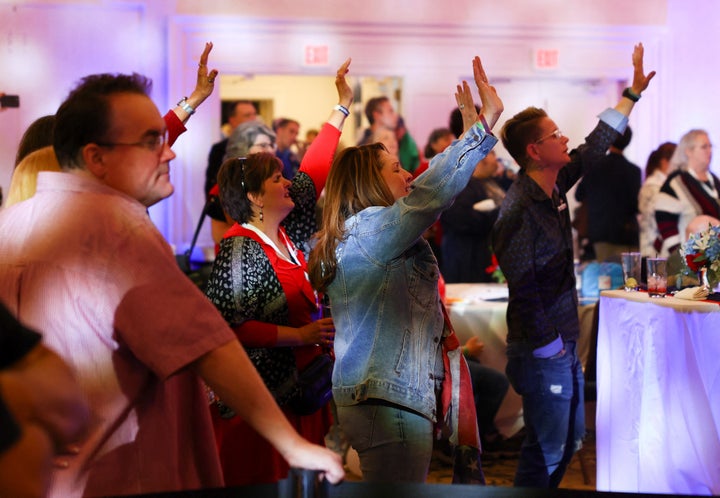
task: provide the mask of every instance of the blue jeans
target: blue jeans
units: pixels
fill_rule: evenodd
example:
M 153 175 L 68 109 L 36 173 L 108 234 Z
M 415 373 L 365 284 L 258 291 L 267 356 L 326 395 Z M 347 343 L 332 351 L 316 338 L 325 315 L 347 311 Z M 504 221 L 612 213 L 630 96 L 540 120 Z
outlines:
M 585 433 L 584 408 L 584 380 L 582 367 L 577 357 L 575 342 L 566 342 L 564 352 L 549 358 L 536 358 L 526 344 L 510 344 L 507 349 L 508 359 L 506 373 L 513 387 L 522 397 L 526 437 L 522 445 L 514 486 L 557 488 L 574 453 L 580 448 Z
M 337 407 L 340 426 L 352 446 L 358 453 L 364 481 L 379 482 L 425 482 L 428 472 L 432 454 L 433 442 L 433 423 L 425 417 L 396 405 L 384 404 L 376 404 L 372 402 L 357 405 Z

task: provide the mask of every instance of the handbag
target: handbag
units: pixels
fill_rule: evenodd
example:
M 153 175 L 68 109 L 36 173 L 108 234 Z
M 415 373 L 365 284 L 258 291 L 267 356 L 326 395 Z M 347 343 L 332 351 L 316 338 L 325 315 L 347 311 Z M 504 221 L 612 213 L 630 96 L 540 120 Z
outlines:
M 334 357 L 331 352 L 325 351 L 315 357 L 305 369 L 298 374 L 296 385 L 297 389 L 294 395 L 288 403 L 288 407 L 295 413 L 302 416 L 314 413 L 327 404 L 330 400 L 332 396 L 332 374 L 334 363 Z

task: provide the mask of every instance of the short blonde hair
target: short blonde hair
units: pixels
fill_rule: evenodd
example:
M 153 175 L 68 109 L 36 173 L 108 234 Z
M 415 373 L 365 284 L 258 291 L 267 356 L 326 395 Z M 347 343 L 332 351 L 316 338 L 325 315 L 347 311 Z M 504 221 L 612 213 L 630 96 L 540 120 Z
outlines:
M 7 207 L 25 200 L 31 197 L 35 194 L 37 186 L 37 177 L 39 172 L 44 171 L 62 171 L 52 146 L 47 146 L 32 152 L 19 162 L 12 175 L 8 195 L 3 206 Z

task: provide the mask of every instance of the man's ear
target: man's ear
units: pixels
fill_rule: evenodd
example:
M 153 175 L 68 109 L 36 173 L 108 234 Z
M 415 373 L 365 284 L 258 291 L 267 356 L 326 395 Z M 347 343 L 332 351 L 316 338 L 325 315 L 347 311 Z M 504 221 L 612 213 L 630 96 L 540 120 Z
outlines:
M 533 143 L 531 143 L 526 146 L 526 155 L 535 162 L 537 162 L 540 160 L 539 151 L 537 144 Z
M 85 145 L 82 150 L 82 157 L 86 169 L 98 178 L 103 179 L 107 171 L 107 167 L 104 161 L 104 149 L 97 144 L 91 143 Z

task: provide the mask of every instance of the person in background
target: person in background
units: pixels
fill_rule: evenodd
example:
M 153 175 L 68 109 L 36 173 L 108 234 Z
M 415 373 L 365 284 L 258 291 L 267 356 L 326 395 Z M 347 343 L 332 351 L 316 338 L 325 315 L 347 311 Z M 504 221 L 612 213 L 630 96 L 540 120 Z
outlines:
M 576 200 L 587 205 L 588 237 L 593 246 L 595 256 L 598 261 L 619 260 L 621 253 L 625 251 L 638 251 L 639 246 L 638 207 L 638 195 L 641 185 L 641 171 L 637 166 L 626 159 L 623 152 L 632 139 L 632 129 L 628 126 L 623 133 L 615 140 L 597 166 L 590 168 L 579 183 L 575 193 Z
M 321 353 L 332 348 L 334 334 L 333 319 L 318 317 L 318 296 L 309 284 L 304 254 L 315 231 L 315 204 L 324 186 L 347 114 L 335 107 L 305 156 L 298 172 L 291 181 L 282 174 L 283 165 L 271 151 L 254 153 L 249 147 L 247 156 L 228 157 L 218 175 L 220 198 L 227 214 L 236 222 L 224 236 L 209 279 L 206 294 L 226 319 L 260 371 L 264 372 L 261 358 L 275 357 L 273 376 L 263 380 L 281 405 L 284 415 L 301 435 L 313 443 L 322 444 L 332 422 L 328 403 L 312 414 L 298 413 L 281 393 L 281 387 L 275 378 L 285 372 L 291 377 L 296 367 L 300 372 Z M 231 486 L 274 482 L 287 476 L 289 467 L 282 455 L 242 418 L 229 416 L 221 403 L 211 407 L 216 440 L 226 483 Z M 354 94 L 345 77 L 351 63 L 349 58 L 338 69 L 335 82 L 338 95 L 338 108 L 350 109 Z M 232 155 L 237 149 L 232 138 L 227 152 Z
M 312 286 L 329 296 L 336 330 L 333 392 L 341 428 L 358 453 L 364 481 L 404 481 L 425 482 L 431 458 L 435 422 L 449 432 L 456 458 L 454 482 L 484 483 L 479 458 L 476 418 L 469 375 L 457 338 L 453 333 L 439 295 L 439 266 L 422 235 L 467 183 L 478 161 L 488 154 L 498 140 L 490 133 L 504 106 L 489 83 L 478 56 L 473 61 L 473 72 L 483 106 L 482 116 L 468 114 L 465 136 L 434 158 L 429 169 L 415 180 L 379 142 L 345 149 L 337 155 L 326 184 L 322 224 L 308 265 Z M 464 81 L 455 94 L 459 105 L 474 110 L 469 86 Z
M 373 134 L 371 138 L 371 143 L 381 143 L 385 147 L 389 154 L 395 157 L 398 157 L 399 151 L 398 141 L 397 140 L 396 135 L 393 131 L 386 128 L 378 128 Z
M 60 171 L 61 169 L 52 146 L 46 146 L 27 155 L 14 169 L 8 193 L 3 205 L 4 207 L 8 207 L 31 197 L 35 194 L 38 174 L 41 171 Z
M 394 133 L 397 144 L 398 152 L 403 168 L 412 173 L 419 166 L 419 153 L 414 140 L 407 130 L 402 120 L 395 110 L 388 97 L 384 96 L 371 98 L 366 104 L 365 109 L 365 115 L 370 125 L 364 132 L 357 145 L 364 145 L 377 140 L 380 130 L 388 130 Z M 389 141 L 389 138 L 384 140 Z
M 276 135 L 276 154 L 283 164 L 283 176 L 291 181 L 297 172 L 300 165 L 300 161 L 296 153 L 293 149 L 297 147 L 297 137 L 299 133 L 300 125 L 297 121 L 287 118 L 279 118 L 273 122 L 273 130 Z
M 331 482 L 338 482 L 344 475 L 338 455 L 302 439 L 284 417 L 222 316 L 179 268 L 169 246 L 147 215 L 147 208 L 172 194 L 169 162 L 175 157 L 166 140 L 167 125 L 148 95 L 151 82 L 140 75 L 103 74 L 84 77 L 57 110 L 53 145 L 63 172 L 40 172 L 35 196 L 0 212 L 0 233 L 23 233 L 22 237 L 0 237 L 0 297 L 16 317 L 43 334 L 44 340 L 73 368 L 89 404 L 93 423 L 86 438 L 79 442 L 79 453 L 68 459 L 66 467 L 54 471 L 51 496 L 73 497 L 152 493 L 223 486 L 223 481 L 214 441 L 203 379 L 230 407 L 276 446 L 291 465 L 324 471 Z M 201 67 L 197 70 L 211 80 L 215 73 Z
M 357 145 L 363 145 L 371 142 L 373 134 L 380 128 L 385 128 L 393 131 L 397 128 L 398 116 L 388 97 L 384 96 L 380 96 L 369 99 L 366 103 L 364 112 L 370 126 L 364 130 L 363 134 Z
M 46 115 L 35 120 L 26 130 L 21 138 L 17 151 L 15 161 L 15 167 L 30 153 L 47 146 L 52 146 L 53 140 L 53 132 L 55 121 L 55 115 Z
M 229 138 L 225 138 L 212 145 L 208 158 L 208 163 L 205 176 L 204 190 L 206 198 L 210 196 L 210 191 L 217 183 L 217 174 L 222 164 Z M 255 105 L 250 100 L 239 100 L 234 104 L 232 113 L 228 116 L 227 121 L 229 135 L 241 124 L 250 121 L 256 120 L 258 115 Z
M 657 255 L 661 248 L 659 242 L 659 234 L 655 217 L 655 198 L 670 172 L 670 160 L 676 148 L 676 144 L 671 142 L 665 142 L 652 152 L 648 158 L 645 170 L 645 180 L 638 194 L 638 200 L 640 235 L 640 251 L 643 257 L 651 257 Z
M 505 191 L 509 189 L 517 176 L 516 172 L 513 169 L 509 161 L 503 158 L 497 157 L 497 170 L 493 176 L 498 185 Z
M 459 138 L 462 134 L 464 130 L 464 118 L 463 113 L 459 107 L 455 107 L 451 112 L 449 116 L 448 127 L 456 138 Z M 480 108 L 476 104 L 475 108 L 478 113 L 480 112 Z
M 510 448 L 514 443 L 505 438 L 498 430 L 494 421 L 498 411 L 508 391 L 510 384 L 508 378 L 504 373 L 482 364 L 481 359 L 485 345 L 477 336 L 473 336 L 468 339 L 463 347 L 463 353 L 467 361 L 471 379 L 476 410 L 478 427 L 482 443 L 483 452 L 488 452 Z
M 450 130 L 446 128 L 437 128 L 431 131 L 424 149 L 424 159 L 413 173 L 415 178 L 424 172 L 428 167 L 431 159 L 446 149 L 452 142 L 456 138 Z
M 632 58 L 634 68 L 632 86 L 626 90 L 616 106 L 601 113 L 599 122 L 582 145 L 570 152 L 567 139 L 544 110 L 533 107 L 525 109 L 506 121 L 501 131 L 502 143 L 521 168 L 518 177 L 508 191 L 493 229 L 492 242 L 499 264 L 507 280 L 509 293 L 506 373 L 515 390 L 522 398 L 526 436 L 522 445 L 514 485 L 543 488 L 558 488 L 571 457 L 581 446 L 585 431 L 584 419 L 583 370 L 575 349 L 579 334 L 578 299 L 575 285 L 572 236 L 566 193 L 590 167 L 597 165 L 611 144 L 625 129 L 631 111 L 656 72 L 645 75 L 643 67 L 643 45 L 634 46 Z
M 444 151 L 452 142 L 455 138 L 453 134 L 447 128 L 439 128 L 432 131 L 429 136 L 424 152 L 424 158 L 419 167 L 413 173 L 413 177 L 416 178 L 421 174 L 426 171 L 430 164 L 430 160 L 438 154 Z M 442 266 L 442 229 L 439 219 L 422 235 L 430 245 L 433 252 L 437 259 L 439 266 Z
M 245 157 L 250 154 L 264 152 L 276 153 L 276 134 L 260 120 L 253 120 L 237 126 L 227 140 L 224 161 L 234 158 Z M 234 223 L 219 201 L 219 187 L 216 183 L 209 192 L 209 203 L 208 216 L 210 217 L 212 238 L 216 245 L 216 253 L 220 249 L 219 245 L 225 234 Z
M 660 238 L 660 256 L 668 256 L 687 240 L 686 229 L 695 217 L 703 214 L 720 219 L 720 181 L 710 170 L 712 155 L 712 144 L 706 130 L 692 129 L 682 136 L 670 160 L 670 168 L 671 172 L 655 198 L 655 215 Z
M 301 162 L 309 147 L 317 136 L 319 132 L 318 130 L 313 128 L 306 131 L 304 141 L 298 144 L 298 158 Z
M 466 283 L 493 282 L 492 276 L 485 270 L 492 264 L 492 251 L 490 239 L 491 230 L 496 218 L 505 193 L 493 179 L 497 166 L 496 154 L 492 151 L 485 157 L 479 161 L 466 187 L 460 192 L 452 206 L 443 212 L 439 219 L 442 231 L 442 262 L 440 267 L 446 283 Z
M 45 497 L 49 488 L 54 456 L 60 466 L 64 461 L 64 453 L 75 450 L 71 445 L 83 436 L 89 421 L 89 411 L 81 390 L 71 370 L 59 356 L 41 343 L 41 335 L 23 326 L 0 303 L 0 497 Z
M 398 156 L 403 167 L 405 169 L 411 173 L 414 173 L 420 165 L 420 154 L 416 143 L 408 131 L 403 116 L 398 116 L 397 125 L 395 129 L 395 133 L 398 144 Z

